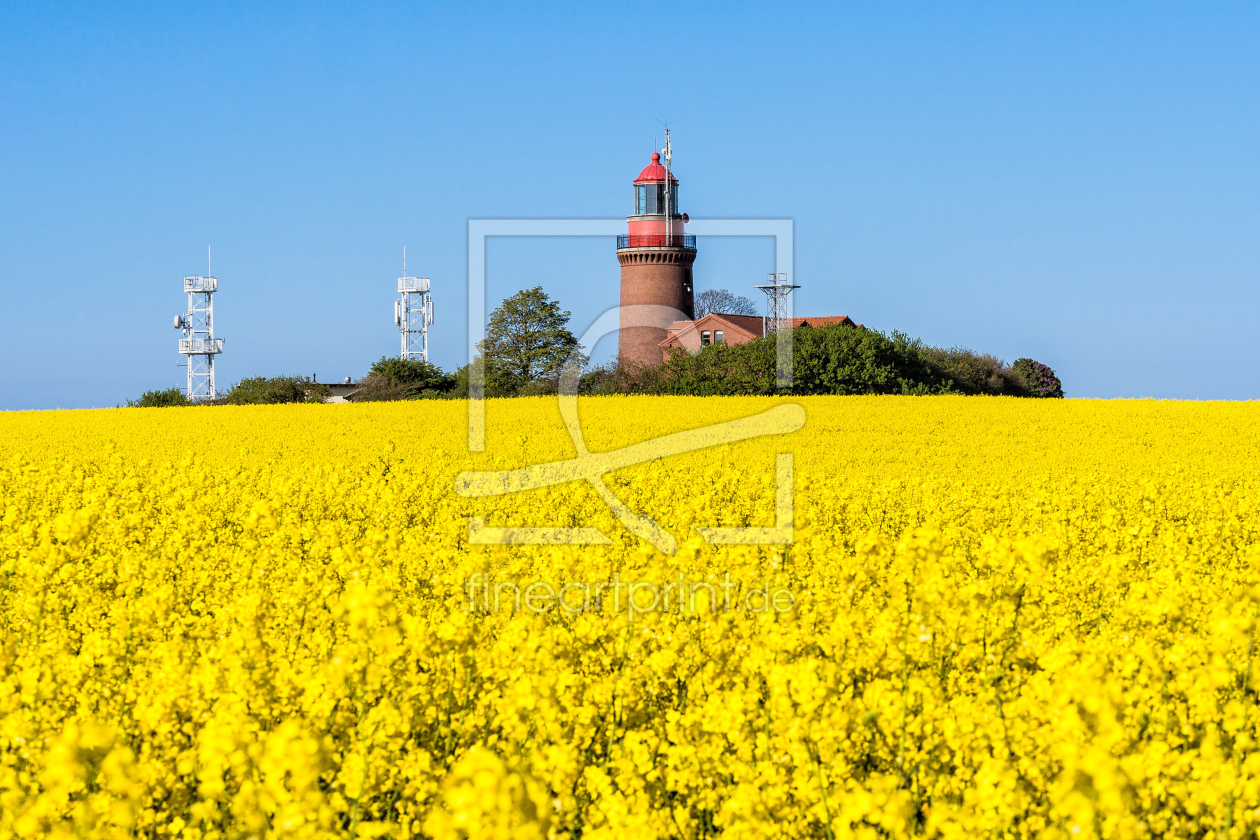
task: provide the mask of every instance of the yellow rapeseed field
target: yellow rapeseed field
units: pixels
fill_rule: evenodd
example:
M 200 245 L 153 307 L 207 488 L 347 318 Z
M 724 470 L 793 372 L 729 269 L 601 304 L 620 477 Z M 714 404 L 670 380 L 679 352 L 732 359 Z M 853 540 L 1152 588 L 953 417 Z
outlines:
M 807 415 L 803 429 L 622 468 L 607 477 L 613 494 L 677 538 L 669 555 L 629 534 L 589 483 L 569 483 L 496 498 L 465 498 L 453 490 L 461 471 L 511 468 L 575 456 L 554 398 L 488 401 L 485 452 L 467 452 L 466 402 L 11 413 L 0 416 L 0 837 L 450 837 L 495 838 L 1253 837 L 1260 829 L 1260 670 L 1252 671 L 1260 586 L 1260 404 L 852 397 L 796 399 Z M 768 409 L 774 398 L 643 398 L 583 399 L 585 441 L 596 453 Z M 793 454 L 795 541 L 789 545 L 708 545 L 695 528 L 776 525 L 776 455 Z M 493 527 L 597 527 L 607 545 L 469 545 L 469 517 Z M 602 598 L 516 607 L 515 591 L 533 584 Z M 672 581 L 690 597 L 650 603 Z

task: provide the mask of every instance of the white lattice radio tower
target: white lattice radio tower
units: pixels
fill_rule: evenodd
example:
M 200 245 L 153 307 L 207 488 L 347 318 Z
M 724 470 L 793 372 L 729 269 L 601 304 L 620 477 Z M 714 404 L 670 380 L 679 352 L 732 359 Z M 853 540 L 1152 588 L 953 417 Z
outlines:
M 403 256 L 403 276 L 398 279 L 398 291 L 401 299 L 395 302 L 395 324 L 399 327 L 401 335 L 401 356 L 405 359 L 418 358 L 428 362 L 428 328 L 433 322 L 433 304 L 430 292 L 430 279 L 426 278 L 406 276 L 406 251 L 404 247 Z
M 790 316 L 790 309 L 789 296 L 794 289 L 801 287 L 787 283 L 787 275 L 783 273 L 771 273 L 771 283 L 756 286 L 767 294 L 767 312 L 764 322 L 763 334 L 778 333 L 786 327 Z
M 186 395 L 189 400 L 201 400 L 214 399 L 216 395 L 214 367 L 214 357 L 223 351 L 223 338 L 214 338 L 213 296 L 217 289 L 217 279 L 211 274 L 210 252 L 208 247 L 207 276 L 184 276 L 183 281 L 184 290 L 188 295 L 188 308 L 185 314 L 175 316 L 174 326 L 184 334 L 179 340 L 179 352 L 187 358 L 187 382 Z

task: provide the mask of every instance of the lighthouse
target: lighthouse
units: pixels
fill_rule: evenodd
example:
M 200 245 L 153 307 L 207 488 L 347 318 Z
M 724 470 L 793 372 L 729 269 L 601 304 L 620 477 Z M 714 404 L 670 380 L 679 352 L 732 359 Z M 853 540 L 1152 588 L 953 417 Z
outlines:
M 621 361 L 651 366 L 659 365 L 664 359 L 663 343 L 668 337 L 670 324 L 680 320 L 691 320 L 694 316 L 692 270 L 696 256 L 695 237 L 684 233 L 687 216 L 678 212 L 678 182 L 669 169 L 671 153 L 667 131 L 664 166 L 659 153 L 653 152 L 650 163 L 634 181 L 633 214 L 628 217 L 628 233 L 618 236 L 617 255 L 621 268 L 620 304 L 622 308 L 617 355 Z M 663 307 L 648 318 L 648 325 L 644 325 L 643 310 L 627 313 L 626 307 L 644 305 Z

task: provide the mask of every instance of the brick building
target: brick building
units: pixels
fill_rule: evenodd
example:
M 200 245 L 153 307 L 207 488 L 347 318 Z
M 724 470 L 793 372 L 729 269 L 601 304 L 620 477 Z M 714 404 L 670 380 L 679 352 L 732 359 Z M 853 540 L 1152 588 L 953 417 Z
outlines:
M 765 336 L 765 319 L 760 316 L 732 315 L 716 313 L 710 313 L 697 320 L 679 321 L 669 324 L 667 337 L 659 343 L 664 356 L 673 348 L 681 348 L 693 353 L 711 344 L 741 344 Z M 821 327 L 837 324 L 859 327 L 849 316 L 814 316 L 788 319 L 787 325 L 790 329 L 804 326 Z

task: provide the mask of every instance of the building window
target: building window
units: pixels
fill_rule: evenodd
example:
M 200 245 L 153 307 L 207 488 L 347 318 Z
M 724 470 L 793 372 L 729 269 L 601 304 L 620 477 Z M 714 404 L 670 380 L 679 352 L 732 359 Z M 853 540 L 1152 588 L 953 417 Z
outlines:
M 724 344 L 724 338 L 722 330 L 718 330 L 714 332 L 714 344 Z
M 706 331 L 701 331 L 701 346 L 707 346 L 711 344 L 710 331 L 704 330 Z

